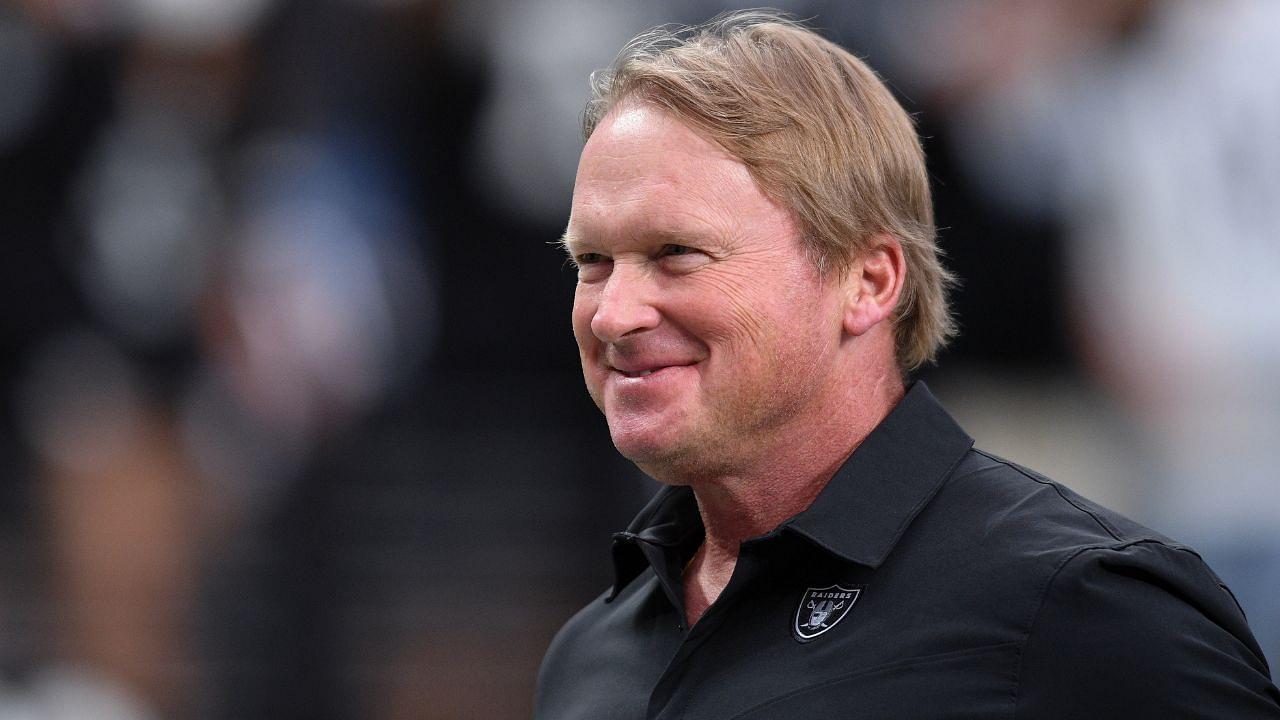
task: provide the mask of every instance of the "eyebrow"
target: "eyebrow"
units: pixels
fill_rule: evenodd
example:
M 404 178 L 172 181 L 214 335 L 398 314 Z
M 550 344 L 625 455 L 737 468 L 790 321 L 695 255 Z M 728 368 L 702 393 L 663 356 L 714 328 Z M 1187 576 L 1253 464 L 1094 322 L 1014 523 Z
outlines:
M 657 229 L 648 233 L 648 235 L 665 243 L 680 244 L 686 244 L 690 242 L 701 243 L 709 243 L 712 239 L 703 232 L 698 230 L 688 228 L 686 229 Z
M 663 243 L 680 244 L 687 244 L 691 242 L 702 244 L 711 244 L 714 239 L 701 232 L 688 229 L 664 229 L 647 230 L 644 235 Z M 572 245 L 580 245 L 583 241 L 567 228 L 558 239 L 549 242 L 549 244 L 560 248 L 572 258 L 574 253 Z
M 566 229 L 559 238 L 548 243 L 559 248 L 571 256 L 572 252 L 570 245 L 577 242 L 576 236 Z

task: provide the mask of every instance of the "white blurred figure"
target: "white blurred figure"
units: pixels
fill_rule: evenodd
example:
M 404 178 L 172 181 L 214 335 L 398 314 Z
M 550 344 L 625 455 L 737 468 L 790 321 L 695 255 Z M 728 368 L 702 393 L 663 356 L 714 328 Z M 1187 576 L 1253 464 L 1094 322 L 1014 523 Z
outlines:
M 80 183 L 79 204 L 86 244 L 78 266 L 81 282 L 98 315 L 138 344 L 164 343 L 189 331 L 192 313 L 202 286 L 214 230 L 221 219 L 220 193 L 213 176 L 210 157 L 197 140 L 162 114 L 147 115 L 139 113 L 110 127 Z
M 1171 4 L 1151 29 L 1152 37 L 1124 66 L 1093 112 L 1093 135 L 1074 139 L 1078 160 L 1067 177 L 1064 211 L 1077 220 L 1074 274 L 1079 300 L 1105 373 L 1119 390 L 1129 395 L 1149 430 L 1158 464 L 1152 501 L 1171 529 L 1202 550 L 1238 596 L 1263 647 L 1274 660 L 1280 652 L 1280 500 L 1280 387 L 1269 378 L 1280 363 L 1280 144 L 1280 4 L 1235 2 L 1217 5 Z
M 482 37 L 486 60 L 492 64 L 493 87 L 481 119 L 477 150 L 479 186 L 497 188 L 496 199 L 510 210 L 544 223 L 561 222 L 567 213 L 578 156 L 582 146 L 579 115 L 588 90 L 587 77 L 592 70 L 607 65 L 621 43 L 644 27 L 674 20 L 677 5 L 667 0 L 645 3 L 583 3 L 572 0 L 526 0 L 522 2 L 475 3 L 463 12 L 462 22 L 474 24 L 474 32 Z M 573 38 L 573 42 L 546 42 L 549 37 Z M 458 37 L 474 37 L 469 31 Z
M 1012 212 L 1056 214 L 1068 232 L 1073 298 L 1085 362 L 1127 407 L 1144 437 L 1149 480 L 1141 518 L 1199 549 L 1237 595 L 1262 646 L 1274 661 L 1280 652 L 1280 488 L 1280 388 L 1268 377 L 1280 364 L 1280 111 L 1280 4 L 1264 1 L 1079 3 L 1041 0 L 977 3 L 960 10 L 947 2 L 923 5 L 948 21 L 932 23 L 936 59 L 923 83 L 958 107 L 957 139 L 975 181 Z M 976 43 L 974 39 L 999 36 L 999 43 Z

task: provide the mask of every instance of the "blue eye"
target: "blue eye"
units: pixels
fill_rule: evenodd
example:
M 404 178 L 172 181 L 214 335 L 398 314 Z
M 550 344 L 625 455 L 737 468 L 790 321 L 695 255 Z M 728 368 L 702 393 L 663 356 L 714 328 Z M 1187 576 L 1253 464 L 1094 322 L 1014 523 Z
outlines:
M 579 265 L 588 265 L 598 263 L 606 259 L 599 253 L 589 252 L 578 255 L 574 258 L 576 263 Z
M 660 254 L 664 256 L 673 255 L 671 256 L 687 255 L 695 252 L 695 250 L 687 246 L 675 244 L 667 244 L 662 247 Z

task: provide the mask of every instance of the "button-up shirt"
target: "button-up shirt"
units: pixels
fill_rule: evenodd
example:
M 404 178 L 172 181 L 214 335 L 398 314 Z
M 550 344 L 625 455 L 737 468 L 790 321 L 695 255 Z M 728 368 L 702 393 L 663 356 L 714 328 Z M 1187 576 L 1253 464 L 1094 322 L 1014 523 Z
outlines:
M 664 487 L 613 542 L 616 578 L 612 587 L 570 620 L 553 641 L 539 674 L 536 720 L 935 718 L 1280 718 L 1280 695 L 1235 598 L 1193 550 L 1093 503 L 1031 471 L 979 450 L 921 383 L 916 383 L 892 412 L 868 435 L 808 508 L 765 535 L 743 541 L 731 580 L 697 623 L 686 628 L 681 573 L 704 537 L 696 500 L 688 487 Z

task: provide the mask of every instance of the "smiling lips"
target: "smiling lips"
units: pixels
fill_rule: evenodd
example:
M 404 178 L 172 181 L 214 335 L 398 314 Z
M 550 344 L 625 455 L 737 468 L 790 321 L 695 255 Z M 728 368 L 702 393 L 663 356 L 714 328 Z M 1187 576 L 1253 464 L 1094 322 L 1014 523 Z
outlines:
M 668 343 L 649 342 L 643 347 L 635 341 L 606 345 L 601 357 L 606 373 L 619 380 L 631 381 L 624 384 L 640 387 L 640 381 L 650 378 L 654 381 L 673 373 L 669 372 L 699 364 L 706 357 L 689 348 L 676 346 L 674 342 L 667 347 Z
M 628 378 L 644 378 L 671 367 L 682 367 L 682 365 L 673 365 L 671 366 L 663 366 L 637 371 L 626 371 L 615 368 L 613 369 Z
M 621 367 L 610 365 L 609 368 L 627 378 L 644 378 L 667 369 L 691 366 L 695 362 L 674 362 L 672 363 L 662 363 L 628 364 Z
M 637 377 L 646 377 L 652 374 L 657 370 L 654 369 L 650 369 L 636 373 L 632 373 L 621 371 L 625 376 L 634 378 Z

